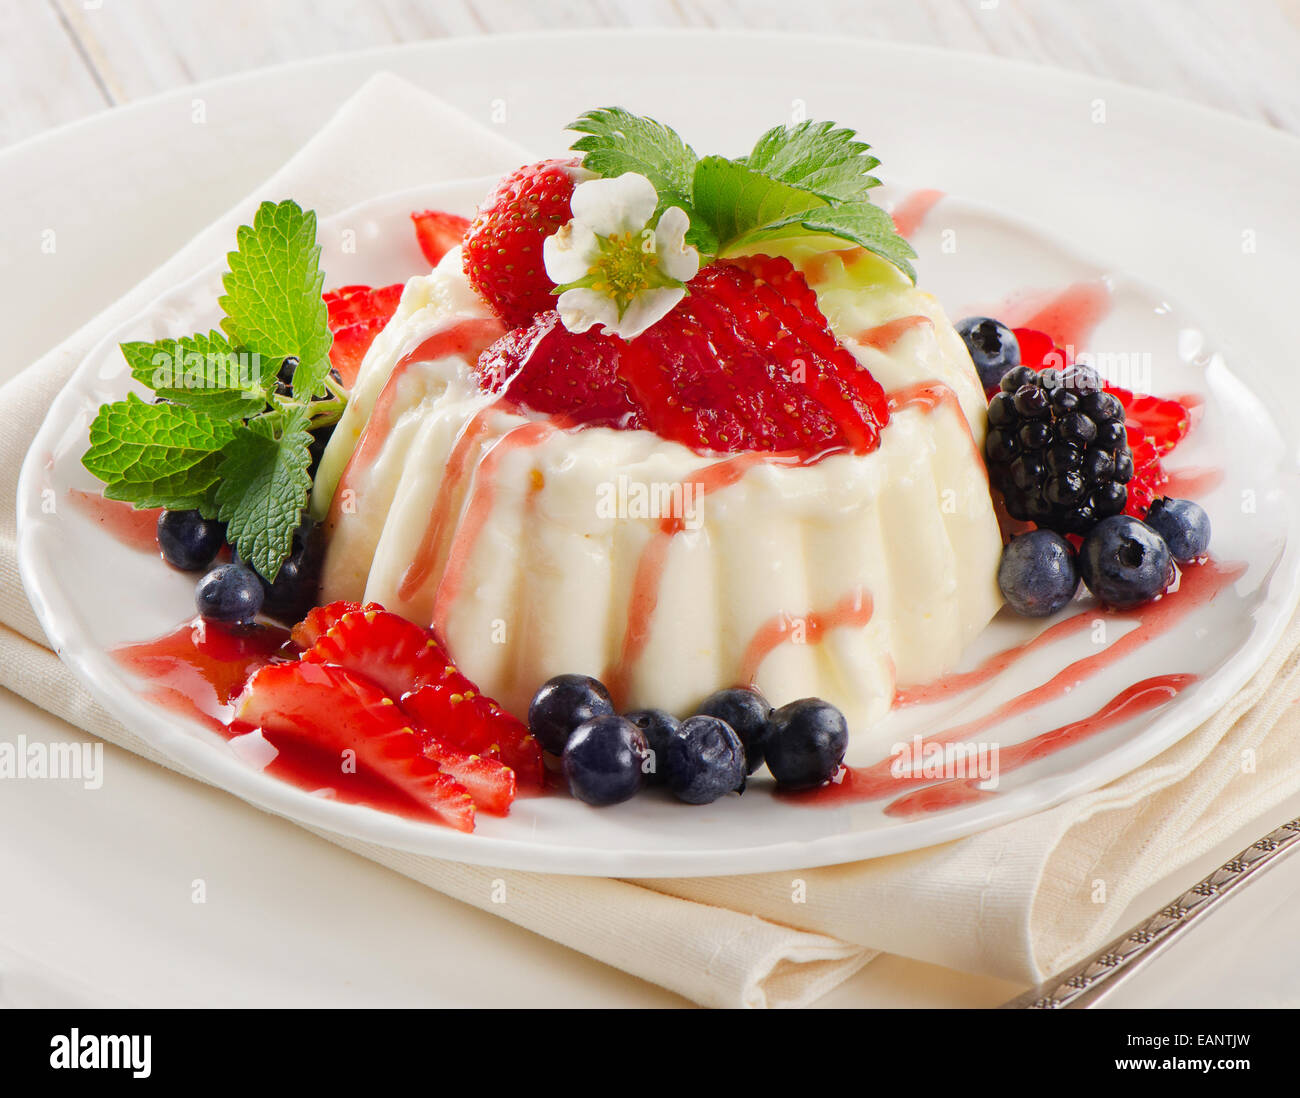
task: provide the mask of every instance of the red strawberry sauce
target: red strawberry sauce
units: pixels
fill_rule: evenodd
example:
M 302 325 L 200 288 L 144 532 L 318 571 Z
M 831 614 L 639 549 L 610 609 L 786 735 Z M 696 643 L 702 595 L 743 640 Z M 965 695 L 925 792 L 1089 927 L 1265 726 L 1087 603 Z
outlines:
M 1209 602 L 1244 573 L 1244 564 L 1211 561 L 1184 567 L 1176 587 L 1156 601 L 1128 611 L 1106 611 L 1092 606 L 1048 627 L 1032 640 L 991 656 L 973 670 L 946 675 L 930 683 L 897 692 L 895 706 L 923 704 L 963 694 L 1008 669 L 1032 653 L 1105 619 L 1112 629 L 1133 626 L 1118 639 L 1096 653 L 1070 663 L 1044 683 L 1027 690 L 980 717 L 926 736 L 922 743 L 940 745 L 967 742 L 979 734 L 1085 686 L 1093 676 L 1127 658 L 1180 623 L 1190 612 Z M 894 774 L 894 755 L 868 766 L 846 768 L 840 781 L 805 794 L 789 794 L 797 799 L 826 803 L 894 797 L 885 810 L 891 814 L 906 815 L 946 808 L 991 794 L 965 779 L 954 779 L 936 787 L 928 777 Z M 1169 674 L 1146 679 L 1127 687 L 1094 713 L 999 750 L 999 773 L 1006 773 L 1082 741 L 1169 700 L 1197 680 L 1193 674 Z M 909 786 L 925 786 L 920 792 Z
M 1079 349 L 1087 343 L 1096 327 L 1107 315 L 1111 306 L 1111 294 L 1104 281 L 1086 281 L 1073 284 L 1058 293 L 1037 298 L 1027 306 L 1007 305 L 994 314 L 1010 327 L 1033 329 L 1047 334 L 1057 347 Z
M 840 599 L 827 611 L 810 613 L 800 619 L 786 613 L 778 614 L 762 625 L 750 641 L 743 660 L 740 682 L 753 683 L 764 659 L 782 644 L 794 638 L 796 628 L 802 628 L 800 643 L 814 644 L 822 640 L 827 632 L 840 627 L 863 627 L 870 622 L 874 609 L 871 595 L 859 586 Z
M 147 552 L 158 552 L 156 529 L 161 509 L 137 510 L 129 503 L 107 499 L 99 493 L 73 489 L 68 492 L 69 501 L 80 511 L 98 524 L 117 541 L 134 549 Z
M 465 569 L 477 541 L 490 515 L 495 495 L 496 473 L 504 457 L 516 450 L 539 444 L 556 433 L 557 428 L 545 421 L 531 421 L 512 429 L 496 441 L 480 459 L 474 488 L 463 516 L 456 530 L 436 592 L 432 618 L 432 628 L 436 636 L 444 638 L 447 617 L 463 583 Z
M 888 351 L 905 335 L 916 328 L 934 324 L 929 317 L 919 314 L 914 314 L 896 318 L 877 326 L 865 330 L 857 336 L 858 343 L 883 351 Z
M 498 321 L 483 319 L 464 320 L 432 335 L 406 354 L 395 364 L 376 401 L 365 429 L 341 477 L 331 508 L 330 525 L 338 521 L 340 502 L 357 472 L 366 468 L 379 452 L 392 427 L 391 418 L 392 404 L 409 368 L 415 363 L 426 362 L 454 355 L 476 358 L 503 331 Z
M 944 196 L 944 191 L 930 189 L 923 189 L 912 192 L 902 199 L 892 211 L 891 216 L 898 234 L 908 239 L 917 232 L 932 209 Z

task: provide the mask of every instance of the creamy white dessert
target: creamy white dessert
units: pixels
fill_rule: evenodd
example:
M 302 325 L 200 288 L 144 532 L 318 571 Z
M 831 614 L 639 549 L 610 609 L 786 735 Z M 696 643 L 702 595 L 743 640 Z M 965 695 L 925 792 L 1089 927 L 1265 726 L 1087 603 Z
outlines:
M 897 686 L 925 681 L 948 671 L 1001 604 L 995 581 L 1001 541 L 981 458 L 985 401 L 966 349 L 937 302 L 883 263 L 859 251 L 790 257 L 804 270 L 834 331 L 891 396 L 892 412 L 877 449 L 865 455 L 837 454 L 804 466 L 772 454 L 703 455 L 644 430 L 561 429 L 545 417 L 504 410 L 477 388 L 471 369 L 479 354 L 502 330 L 465 279 L 457 248 L 430 275 L 410 280 L 397 313 L 370 349 L 319 472 L 313 502 L 329 531 L 322 598 L 374 601 L 438 631 L 461 669 L 508 709 L 522 716 L 535 689 L 550 676 L 572 671 L 606 680 L 624 708 L 653 706 L 683 713 L 719 687 L 752 683 L 776 706 L 807 695 L 828 699 L 858 730 L 888 711 Z

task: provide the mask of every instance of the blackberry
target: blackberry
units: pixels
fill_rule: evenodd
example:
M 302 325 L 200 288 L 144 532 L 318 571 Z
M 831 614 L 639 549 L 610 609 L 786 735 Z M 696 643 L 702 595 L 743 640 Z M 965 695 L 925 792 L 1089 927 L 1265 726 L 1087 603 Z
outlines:
M 1104 389 L 1096 371 L 1084 366 L 1036 371 L 1021 364 L 1006 373 L 989 405 L 985 454 L 992 484 L 1003 493 L 1008 514 L 1014 519 L 1034 522 L 1038 527 L 1064 534 L 1085 534 L 1099 521 L 1122 512 L 1128 500 L 1127 485 L 1134 473 L 1133 460 L 1128 444 L 1123 404 Z

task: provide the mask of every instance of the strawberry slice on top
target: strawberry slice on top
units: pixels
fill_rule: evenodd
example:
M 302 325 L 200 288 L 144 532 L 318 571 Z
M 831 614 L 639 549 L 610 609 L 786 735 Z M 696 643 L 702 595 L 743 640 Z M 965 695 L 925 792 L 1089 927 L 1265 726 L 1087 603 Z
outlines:
M 530 325 L 507 334 L 480 357 L 476 370 L 482 388 L 501 393 L 510 404 L 563 418 L 574 424 L 648 429 L 701 452 L 792 452 L 810 458 L 832 451 L 868 452 L 876 447 L 889 414 L 884 390 L 835 337 L 802 275 L 785 259 L 760 256 L 708 265 L 690 282 L 688 294 L 672 312 L 630 342 L 595 328 L 579 335 L 566 330 L 553 310 L 538 315 Z

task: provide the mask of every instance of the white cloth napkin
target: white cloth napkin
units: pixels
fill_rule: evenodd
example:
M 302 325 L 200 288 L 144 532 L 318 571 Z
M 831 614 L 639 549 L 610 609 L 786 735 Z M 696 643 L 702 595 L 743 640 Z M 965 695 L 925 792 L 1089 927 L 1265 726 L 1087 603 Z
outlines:
M 1125 904 L 1153 881 L 1211 848 L 1247 819 L 1259 815 L 1300 789 L 1300 634 L 1297 618 L 1265 666 L 1220 714 L 1142 769 L 1104 788 L 1027 819 L 928 850 L 830 868 L 740 877 L 631 882 L 508 872 L 440 861 L 321 832 L 322 836 L 436 889 L 708 1006 L 798 1006 L 819 998 L 882 950 L 1031 983 L 1096 949 L 1112 932 Z M 234 232 L 262 199 L 291 196 L 325 216 L 380 193 L 433 181 L 506 171 L 529 156 L 408 83 L 383 75 L 373 78 L 283 169 L 133 291 L 0 390 L 0 684 L 93 734 L 172 767 L 102 710 L 51 652 L 19 584 L 15 557 L 14 498 L 19 467 L 38 423 L 71 372 L 102 334 L 145 308 L 160 293 L 227 251 Z M 492 904 L 492 881 L 506 878 L 509 903 Z M 1241 765 L 1247 751 L 1253 752 L 1254 769 Z

